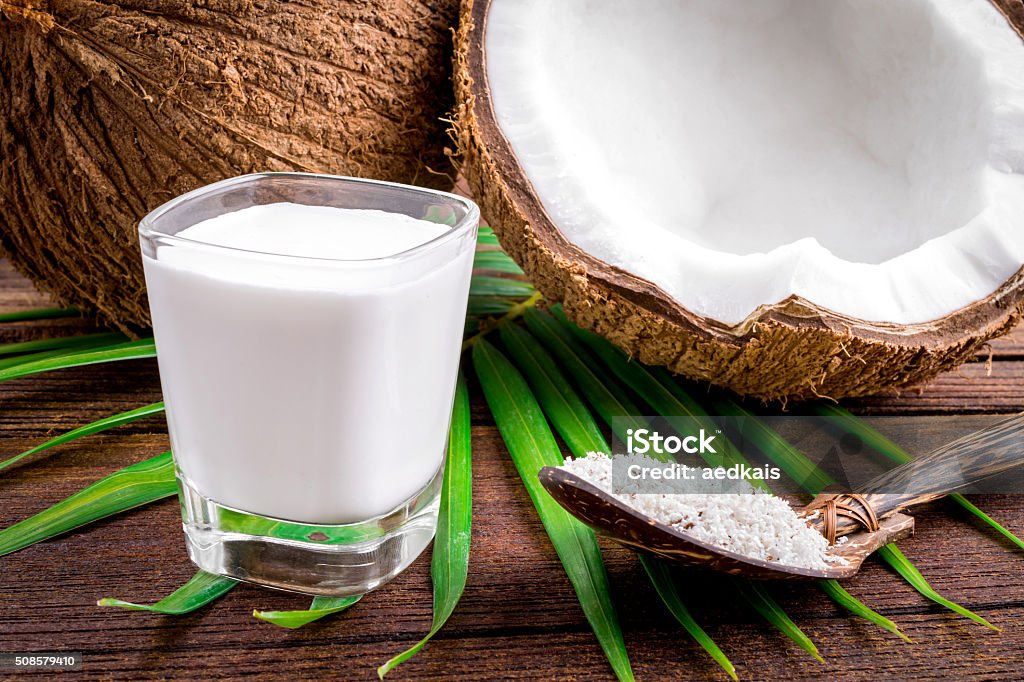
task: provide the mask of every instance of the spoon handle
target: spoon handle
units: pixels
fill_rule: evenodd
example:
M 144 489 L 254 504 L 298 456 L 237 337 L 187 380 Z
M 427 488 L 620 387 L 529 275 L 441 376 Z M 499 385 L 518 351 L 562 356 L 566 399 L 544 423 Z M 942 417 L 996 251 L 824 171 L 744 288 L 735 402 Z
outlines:
M 1024 464 L 1024 414 L 1014 416 L 943 446 L 926 455 L 884 473 L 865 485 L 863 496 L 879 518 L 884 518 L 910 506 L 934 500 L 985 479 L 1005 472 Z M 857 522 L 845 516 L 837 519 L 836 536 L 847 534 L 861 528 Z M 833 495 L 822 495 L 808 506 L 815 509 Z

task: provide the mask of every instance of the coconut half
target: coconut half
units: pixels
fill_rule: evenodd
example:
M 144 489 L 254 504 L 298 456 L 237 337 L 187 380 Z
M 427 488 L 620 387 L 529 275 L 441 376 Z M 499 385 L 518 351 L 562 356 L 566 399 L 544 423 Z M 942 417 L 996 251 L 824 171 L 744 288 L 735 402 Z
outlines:
M 856 396 L 921 381 L 972 357 L 987 339 L 1010 330 L 1024 309 L 1024 56 L 1020 32 L 1024 17 L 1020 3 L 979 0 L 767 0 L 757 3 L 650 0 L 628 7 L 612 0 L 477 0 L 465 4 L 457 49 L 457 101 L 466 176 L 503 242 L 549 299 L 564 301 L 568 315 L 642 360 L 765 399 Z

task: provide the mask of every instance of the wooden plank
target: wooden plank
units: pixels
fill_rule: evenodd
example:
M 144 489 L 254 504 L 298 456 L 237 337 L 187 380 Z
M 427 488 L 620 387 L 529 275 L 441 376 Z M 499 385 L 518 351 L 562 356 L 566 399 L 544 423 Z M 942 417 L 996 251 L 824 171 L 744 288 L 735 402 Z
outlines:
M 86 652 L 86 678 L 120 678 L 280 676 L 375 679 L 375 667 L 419 638 L 430 625 L 431 599 L 428 558 L 345 614 L 294 632 L 253 620 L 252 608 L 295 609 L 307 603 L 303 597 L 244 585 L 201 613 L 172 618 L 95 607 L 101 596 L 155 601 L 191 576 L 174 501 L 164 501 L 0 559 L 0 651 L 79 650 Z M 812 585 L 787 584 L 770 588 L 821 648 L 827 664 L 817 663 L 771 629 L 734 596 L 726 580 L 693 572 L 680 574 L 684 595 L 696 617 L 734 660 L 743 679 L 909 679 L 930 677 L 1020 679 L 1019 651 L 1024 650 L 1024 577 L 1021 553 L 960 512 L 940 502 L 920 511 L 917 536 L 901 544 L 937 588 L 1005 628 L 1001 635 L 956 618 L 921 597 L 875 560 L 846 585 L 851 592 L 898 622 L 917 643 L 909 645 L 839 611 Z M 469 585 L 452 621 L 423 652 L 393 673 L 396 679 L 609 679 L 611 675 L 480 397 L 474 392 L 474 531 Z M 69 370 L 0 384 L 0 459 L 24 450 L 58 431 L 159 398 L 159 384 L 152 360 Z M 0 475 L 0 526 L 24 518 L 111 471 L 168 448 L 162 419 L 154 418 L 67 446 Z M 635 670 L 641 679 L 725 679 L 664 611 L 631 553 L 609 545 L 605 553 Z M 1018 363 L 999 361 L 984 390 L 973 392 L 976 404 L 1005 406 L 988 393 L 1005 391 L 1024 369 Z M 1024 508 L 1015 495 L 986 496 L 978 502 L 1010 527 L 1024 530 Z M 945 376 L 920 394 L 944 409 L 968 393 Z M 6 309 L 13 280 L 21 301 L 46 302 L 13 277 L 0 290 L 0 310 Z M 32 325 L 5 326 L 0 333 L 29 336 L 69 324 L 55 321 Z M 876 399 L 862 408 L 895 411 L 901 401 Z M 902 397 L 903 404 L 921 412 L 924 398 Z M 943 417 L 931 417 L 914 425 L 940 424 Z
M 37 290 L 23 277 L 15 271 L 8 261 L 0 259 L 0 313 L 24 311 L 41 308 L 54 307 L 55 303 L 50 296 Z M 0 343 L 23 341 L 46 337 L 64 336 L 93 331 L 101 331 L 89 321 L 79 317 L 58 318 L 35 322 L 31 321 L 4 324 L 0 325 Z
M 998 360 L 1007 359 L 1024 359 L 1024 325 L 1018 325 L 1011 332 L 1004 336 L 989 341 L 988 348 L 979 354 L 979 358 L 983 360 L 987 360 L 991 351 L 992 359 Z
M 5 589 L 0 594 L 4 647 L 16 650 L 51 648 L 86 650 L 91 674 L 98 676 L 165 675 L 203 665 L 210 675 L 275 670 L 328 676 L 343 667 L 354 678 L 368 678 L 386 656 L 417 639 L 430 621 L 430 590 L 426 560 L 338 619 L 291 634 L 251 620 L 251 608 L 295 608 L 303 598 L 244 586 L 204 612 L 177 619 L 98 608 L 91 604 L 102 595 L 155 600 L 185 580 L 191 571 L 183 554 L 175 504 L 167 501 L 0 560 Z M 847 618 L 810 586 L 778 586 L 774 591 L 828 655 L 827 666 L 817 665 L 765 626 L 731 594 L 727 583 L 695 573 L 683 573 L 684 592 L 694 612 L 733 657 L 745 678 L 789 675 L 801 680 L 870 670 L 887 679 L 906 678 L 929 670 L 1010 678 L 1015 654 L 1023 646 L 1024 582 L 1019 555 L 961 516 L 934 506 L 921 514 L 919 535 L 903 545 L 940 590 L 976 608 L 1007 630 L 1002 636 L 956 621 L 915 594 L 873 561 L 848 589 L 901 623 L 920 645 L 908 646 Z M 437 642 L 401 672 L 423 680 L 460 675 L 478 679 L 504 678 L 510 666 L 523 676 L 605 678 L 608 672 L 557 561 L 525 497 L 493 426 L 474 428 L 476 514 L 470 583 L 458 612 Z M 160 431 L 104 436 L 70 446 L 42 465 L 20 467 L 3 481 L 5 506 L 0 519 L 4 524 L 42 508 L 115 467 L 161 451 L 167 443 Z M 635 662 L 651 678 L 700 676 L 714 678 L 718 675 L 661 610 L 630 553 L 609 546 L 608 563 Z M 1006 496 L 984 499 L 988 511 L 1018 527 L 1024 526 L 1024 514 L 1016 499 Z M 3 438 L 5 452 L 13 452 L 39 439 L 28 433 Z M 41 430 L 55 409 L 39 411 Z M 973 658 L 975 648 L 989 657 Z
M 855 412 L 868 414 L 949 413 L 1012 413 L 1024 411 L 1024 360 L 1001 360 L 990 363 L 982 362 L 968 363 L 919 387 L 908 389 L 896 396 L 880 396 L 847 401 L 847 405 Z
M 191 570 L 184 555 L 175 504 L 170 500 L 0 559 L 5 588 L 0 594 L 0 643 L 4 650 L 57 649 L 86 651 L 91 675 L 121 677 L 203 669 L 204 674 L 256 674 L 268 668 L 321 675 L 345 669 L 353 679 L 371 679 L 373 666 L 417 638 L 430 621 L 430 590 L 427 562 L 422 559 L 397 581 L 368 598 L 346 615 L 291 634 L 251 619 L 251 608 L 295 608 L 305 603 L 301 597 L 244 586 L 202 613 L 176 619 L 101 609 L 92 605 L 103 595 L 152 601 L 186 580 Z M 910 647 L 842 615 L 811 586 L 785 585 L 772 589 L 805 629 L 822 644 L 829 664 L 816 664 L 770 630 L 733 596 L 727 582 L 693 573 L 683 574 L 684 591 L 694 612 L 750 679 L 785 675 L 806 679 L 871 670 L 884 679 L 904 679 L 938 667 L 948 674 L 977 673 L 1009 679 L 1014 653 L 1024 646 L 1024 579 L 1019 554 L 957 514 L 934 505 L 919 515 L 919 533 L 903 546 L 939 588 L 1007 628 L 1001 636 L 966 624 L 931 606 L 874 561 L 848 588 L 900 622 L 920 644 Z M 504 678 L 510 666 L 524 678 L 605 678 L 608 671 L 493 427 L 474 428 L 476 510 L 471 576 L 463 602 L 443 636 L 401 672 L 415 678 Z M 43 463 L 18 468 L 1 482 L 5 503 L 0 519 L 4 525 L 40 509 L 116 467 L 165 449 L 164 433 L 157 430 L 98 437 L 63 449 Z M 609 546 L 606 556 L 637 670 L 651 678 L 718 675 L 665 615 L 630 553 Z M 1012 496 L 991 496 L 982 501 L 991 512 L 1016 527 L 1024 527 L 1024 511 Z M 39 434 L 4 437 L 4 452 L 14 452 L 38 441 Z M 41 432 L 58 407 L 38 410 Z M 973 657 L 978 648 L 988 657 Z

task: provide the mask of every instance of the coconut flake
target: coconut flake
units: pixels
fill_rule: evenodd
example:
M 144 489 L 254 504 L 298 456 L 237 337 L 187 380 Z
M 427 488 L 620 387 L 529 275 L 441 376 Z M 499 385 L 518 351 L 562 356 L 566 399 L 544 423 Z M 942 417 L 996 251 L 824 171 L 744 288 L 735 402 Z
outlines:
M 638 511 L 687 534 L 698 540 L 747 557 L 799 568 L 822 570 L 845 561 L 830 554 L 828 541 L 814 529 L 782 498 L 755 489 L 748 484 L 742 483 L 746 490 L 738 493 L 708 492 L 709 482 L 701 482 L 701 492 L 673 493 L 629 493 L 619 494 L 612 492 L 612 460 L 607 454 L 592 452 L 581 458 L 567 458 L 561 468 L 582 478 Z M 628 457 L 644 461 L 639 463 L 649 466 L 656 463 L 634 455 Z M 736 489 L 736 482 L 728 482 L 732 489 Z M 680 481 L 675 484 L 681 488 L 686 484 Z

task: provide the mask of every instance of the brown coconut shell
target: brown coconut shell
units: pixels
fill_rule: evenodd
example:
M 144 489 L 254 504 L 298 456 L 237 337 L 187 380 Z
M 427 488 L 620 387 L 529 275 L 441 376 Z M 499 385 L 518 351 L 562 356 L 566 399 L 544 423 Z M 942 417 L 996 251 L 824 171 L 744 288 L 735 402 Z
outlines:
M 928 379 L 975 357 L 987 340 L 1012 330 L 1024 312 L 1024 267 L 989 296 L 941 319 L 922 324 L 902 325 L 868 322 L 835 313 L 797 296 L 758 309 L 740 325 L 728 326 L 689 312 L 654 284 L 591 256 L 566 240 L 548 216 L 497 123 L 490 96 L 483 43 L 490 0 L 464 0 L 456 42 L 456 125 L 464 172 L 475 197 L 505 247 L 549 301 L 561 301 L 570 320 L 600 334 L 646 364 L 663 365 L 677 373 L 768 401 L 828 397 L 837 399 L 899 389 Z M 1019 0 L 995 0 L 1018 34 L 1024 27 L 1024 7 Z
M 181 0 L 0 0 L 0 249 L 17 268 L 64 303 L 80 305 L 126 331 L 150 324 L 135 225 L 147 212 L 176 195 L 222 178 L 257 171 L 309 171 L 368 177 L 439 187 L 451 187 L 450 164 L 445 156 L 446 124 L 441 120 L 451 110 L 451 40 L 458 12 L 458 0 L 210 0 L 201 4 Z

